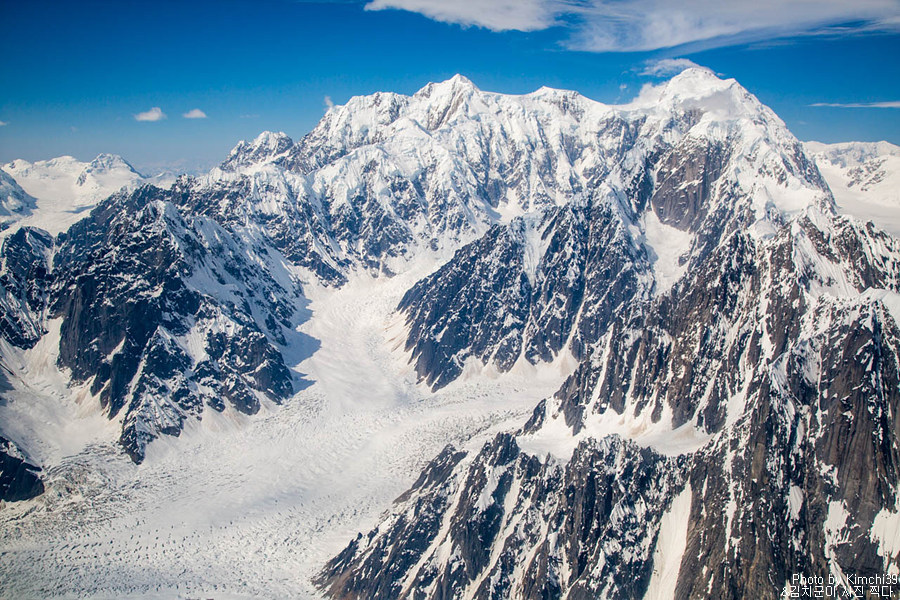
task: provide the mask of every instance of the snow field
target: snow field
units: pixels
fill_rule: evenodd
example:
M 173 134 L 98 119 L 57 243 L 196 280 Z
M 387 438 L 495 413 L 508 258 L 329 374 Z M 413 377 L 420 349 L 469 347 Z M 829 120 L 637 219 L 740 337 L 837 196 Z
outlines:
M 118 597 L 318 597 L 308 578 L 359 533 L 374 527 L 391 502 L 411 484 L 422 467 L 448 443 L 477 447 L 494 432 L 520 426 L 540 399 L 554 392 L 566 370 L 517 369 L 515 374 L 455 382 L 435 395 L 419 385 L 392 335 L 401 324 L 392 312 L 405 288 L 429 265 L 391 279 L 358 278 L 339 290 L 309 289 L 311 317 L 301 330 L 322 342 L 320 349 L 294 369 L 316 382 L 281 407 L 266 407 L 254 417 L 208 411 L 201 423 L 186 430 L 180 438 L 164 438 L 150 446 L 145 463 L 135 467 L 108 439 L 89 444 L 76 454 L 63 456 L 48 471 L 48 493 L 31 501 L 6 505 L 0 512 L 0 597 Z

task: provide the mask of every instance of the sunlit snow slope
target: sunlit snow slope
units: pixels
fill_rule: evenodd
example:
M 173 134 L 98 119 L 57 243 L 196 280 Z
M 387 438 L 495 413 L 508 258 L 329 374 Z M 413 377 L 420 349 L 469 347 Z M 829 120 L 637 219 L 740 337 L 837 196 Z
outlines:
M 37 199 L 33 212 L 21 221 L 21 225 L 32 225 L 40 227 L 54 234 L 65 231 L 75 222 L 80 219 L 101 200 L 122 188 L 133 188 L 143 183 L 167 183 L 164 179 L 144 177 L 120 156 L 102 153 L 89 162 L 81 162 L 69 155 L 33 163 L 20 159 L 1 166 L 2 170 L 11 177 L 31 196 Z
M 900 235 L 900 147 L 885 142 L 869 143 L 854 142 L 833 144 L 824 144 L 808 141 L 804 146 L 814 159 L 833 192 L 840 211 L 864 221 L 872 221 L 877 226 L 895 235 Z
M 390 348 L 397 342 L 386 337 L 391 312 L 412 274 L 389 280 L 354 279 L 339 291 L 311 291 L 315 316 L 304 330 L 322 342 L 322 347 L 299 367 L 318 381 L 283 406 L 249 418 L 225 418 L 213 412 L 177 439 L 154 446 L 143 464 L 137 468 L 110 443 L 95 443 L 72 455 L 57 458 L 49 472 L 50 491 L 34 501 L 6 505 L 0 513 L 0 576 L 4 595 L 15 597 L 88 596 L 313 597 L 308 577 L 361 526 L 372 526 L 383 509 L 412 482 L 424 462 L 448 443 L 463 444 L 523 419 L 535 403 L 558 386 L 566 367 L 552 366 L 540 372 L 525 372 L 503 380 L 462 383 L 435 396 L 420 388 Z M 85 416 L 79 423 L 83 435 L 94 421 Z

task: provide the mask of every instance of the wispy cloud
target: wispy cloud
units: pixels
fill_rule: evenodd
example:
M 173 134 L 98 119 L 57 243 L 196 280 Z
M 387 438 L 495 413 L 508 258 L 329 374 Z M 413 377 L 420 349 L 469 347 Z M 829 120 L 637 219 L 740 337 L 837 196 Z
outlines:
M 434 20 L 466 26 L 477 26 L 496 31 L 506 31 L 510 30 L 527 31 L 542 30 L 554 25 L 561 6 L 569 2 L 557 0 L 455 0 L 451 2 L 444 0 L 373 0 L 364 7 L 368 10 L 396 9 L 419 13 Z
M 198 108 L 194 108 L 194 109 L 182 114 L 182 117 L 188 119 L 206 119 L 207 117 L 205 112 Z
M 326 111 L 329 110 L 334 107 L 334 103 L 331 98 L 330 96 L 326 95 L 324 98 L 324 102 L 326 109 Z
M 0 127 L 7 126 L 8 124 L 8 122 L 2 121 L 0 121 Z
M 850 108 L 900 108 L 900 101 L 885 101 L 883 102 L 855 103 L 825 103 L 823 102 L 810 104 L 809 106 L 816 107 L 827 107 Z
M 438 21 L 481 27 L 495 31 L 533 31 L 558 26 L 568 30 L 567 46 L 573 49 L 600 52 L 643 51 L 697 44 L 707 48 L 809 35 L 848 35 L 877 31 L 900 31 L 900 4 L 895 0 L 780 0 L 680 0 L 676 3 L 669 0 L 498 0 L 492 3 L 481 0 L 371 0 L 365 7 L 370 10 L 398 9 L 419 13 Z
M 134 115 L 135 120 L 152 122 L 159 121 L 166 119 L 168 117 L 162 111 L 160 107 L 152 107 L 150 110 L 138 113 Z
M 676 3 L 665 0 L 631 0 L 623 2 L 592 2 L 586 13 L 583 26 L 573 34 L 570 45 L 584 50 L 603 51 L 626 51 L 649 50 L 695 44 L 705 47 L 713 47 L 784 38 L 799 35 L 851 34 L 883 28 L 896 30 L 900 7 L 895 0 L 774 0 L 683 0 Z
M 260 115 L 258 114 L 243 114 L 239 116 L 239 118 L 244 119 L 255 119 L 260 117 Z
M 689 68 L 704 68 L 693 61 L 685 58 L 667 58 L 648 62 L 639 74 L 654 77 L 667 77 L 676 75 Z

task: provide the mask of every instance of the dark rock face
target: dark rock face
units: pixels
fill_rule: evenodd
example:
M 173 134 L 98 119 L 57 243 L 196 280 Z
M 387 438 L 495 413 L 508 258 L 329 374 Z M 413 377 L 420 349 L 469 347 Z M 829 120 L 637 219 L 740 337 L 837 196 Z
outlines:
M 580 359 L 585 347 L 605 331 L 613 317 L 650 293 L 640 274 L 650 268 L 645 253 L 634 246 L 613 205 L 600 201 L 584 206 L 569 206 L 548 210 L 535 219 L 517 219 L 507 226 L 496 226 L 483 237 L 458 251 L 452 260 L 408 291 L 397 308 L 406 315 L 410 331 L 406 346 L 411 351 L 420 378 L 437 389 L 457 378 L 469 356 L 507 372 L 522 355 L 528 362 L 550 361 L 567 346 Z
M 357 539 L 344 552 L 326 565 L 317 582 L 334 598 L 509 598 L 551 598 L 642 597 L 650 582 L 655 528 L 670 505 L 669 498 L 684 489 L 683 470 L 680 461 L 663 457 L 616 437 L 581 443 L 565 466 L 521 453 L 513 436 L 505 433 L 489 443 L 462 469 L 426 486 L 420 478 L 390 517 L 388 528 Z M 453 452 L 448 450 L 426 469 L 426 473 L 439 468 Z
M 172 201 L 179 199 L 177 190 L 167 192 L 147 186 L 131 194 L 109 198 L 63 237 L 55 262 L 52 316 L 62 318 L 59 364 L 71 369 L 74 381 L 92 381 L 91 391 L 97 394 L 111 417 L 126 409 L 121 443 L 136 462 L 142 460 L 145 446 L 159 434 L 178 435 L 186 418 L 199 418 L 205 405 L 221 412 L 228 405 L 247 414 L 258 412 L 262 396 L 279 403 L 294 393 L 292 379 L 278 348 L 295 312 L 290 299 L 299 297 L 297 289 L 285 289 L 254 259 L 254 252 L 210 219 L 184 217 Z
M 703 223 L 714 187 L 727 163 L 728 148 L 725 144 L 703 139 L 686 139 L 662 160 L 656 175 L 657 183 L 650 203 L 662 222 L 683 230 L 695 229 Z
M 29 464 L 10 441 L 0 436 L 0 500 L 11 502 L 26 500 L 42 494 L 44 490 L 43 483 L 37 474 L 41 469 L 35 465 Z
M 502 368 L 510 368 L 521 352 L 522 334 L 527 320 L 532 289 L 524 272 L 521 241 L 514 238 L 511 230 L 497 226 L 476 242 L 458 251 L 454 259 L 433 275 L 417 284 L 403 296 L 399 308 L 413 313 L 407 318 L 411 327 L 406 349 L 412 349 L 419 375 L 429 384 L 438 389 L 461 374 L 466 355 L 471 354 L 484 360 L 490 357 Z
M 49 284 L 49 260 L 53 246 L 53 239 L 46 231 L 25 226 L 4 239 L 0 254 L 3 266 L 0 275 L 0 335 L 12 345 L 24 349 L 31 348 L 44 333 L 43 322 Z

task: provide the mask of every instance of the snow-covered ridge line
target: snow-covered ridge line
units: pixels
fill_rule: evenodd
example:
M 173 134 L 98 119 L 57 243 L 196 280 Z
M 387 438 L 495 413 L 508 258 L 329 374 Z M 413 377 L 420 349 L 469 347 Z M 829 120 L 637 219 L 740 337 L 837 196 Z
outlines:
M 33 162 L 17 159 L 0 167 L 8 175 L 26 192 L 35 199 L 32 210 L 15 221 L 18 226 L 38 226 L 54 235 L 64 231 L 87 214 L 97 203 L 122 189 L 132 189 L 147 183 L 166 186 L 171 184 L 172 179 L 169 175 L 148 177 L 141 174 L 121 156 L 104 153 L 87 162 L 80 161 L 70 155 Z

